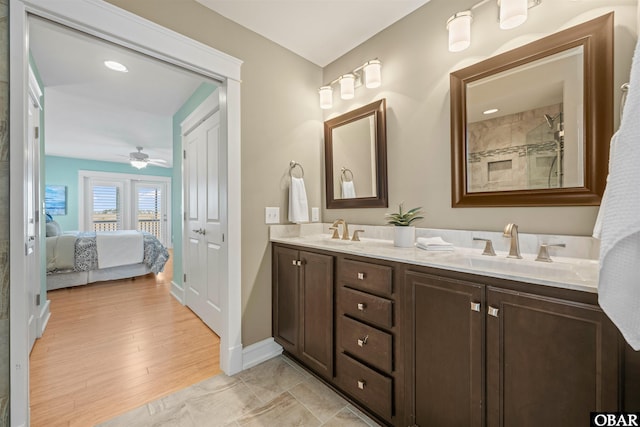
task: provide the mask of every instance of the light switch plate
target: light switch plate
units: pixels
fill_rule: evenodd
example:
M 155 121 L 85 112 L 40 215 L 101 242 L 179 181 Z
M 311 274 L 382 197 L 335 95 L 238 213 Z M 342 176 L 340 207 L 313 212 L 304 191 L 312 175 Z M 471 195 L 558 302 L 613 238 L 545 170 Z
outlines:
M 311 221 L 314 222 L 319 222 L 320 220 L 320 218 L 319 207 L 312 207 Z
M 265 210 L 265 223 L 268 224 L 277 224 L 280 222 L 279 213 L 279 207 L 266 207 Z

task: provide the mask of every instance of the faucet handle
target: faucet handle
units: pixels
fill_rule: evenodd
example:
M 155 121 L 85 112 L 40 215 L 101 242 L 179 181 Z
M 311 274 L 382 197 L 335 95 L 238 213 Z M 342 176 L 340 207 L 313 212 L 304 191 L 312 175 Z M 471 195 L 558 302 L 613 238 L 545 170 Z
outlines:
M 474 242 L 475 241 L 482 241 L 486 242 L 485 245 L 484 251 L 483 251 L 482 255 L 492 256 L 496 256 L 492 243 L 492 240 L 490 239 L 481 238 L 477 237 L 473 237 Z
M 339 239 L 340 237 L 338 232 L 338 228 L 336 227 L 329 227 L 329 230 L 333 230 L 332 240 L 333 239 Z
M 365 230 L 359 229 L 355 230 L 354 229 L 353 235 L 351 240 L 354 241 L 360 241 L 360 239 L 358 233 L 361 232 L 365 232 Z
M 548 249 L 550 247 L 562 247 L 562 248 L 566 247 L 566 243 L 558 243 L 556 244 L 541 244 L 537 258 L 535 259 L 536 261 L 547 262 L 552 262 L 552 260 L 549 254 Z

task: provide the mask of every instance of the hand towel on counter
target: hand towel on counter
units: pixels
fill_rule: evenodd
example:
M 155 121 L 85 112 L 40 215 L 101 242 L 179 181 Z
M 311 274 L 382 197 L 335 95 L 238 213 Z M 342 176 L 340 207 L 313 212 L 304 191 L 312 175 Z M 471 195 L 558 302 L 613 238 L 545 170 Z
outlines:
M 638 268 L 640 257 L 640 192 L 637 188 L 640 184 L 640 100 L 640 43 L 637 43 L 632 65 L 629 91 L 620 128 L 616 136 L 615 149 L 609 163 L 610 171 L 606 192 L 606 203 L 602 208 L 602 226 L 598 291 L 599 305 L 618 328 L 628 343 L 636 350 L 640 350 L 640 272 Z
M 342 184 L 342 197 L 343 199 L 354 198 L 356 197 L 355 187 L 353 181 L 343 181 Z
M 291 183 L 289 189 L 289 205 L 288 218 L 290 222 L 296 223 L 309 222 L 308 202 L 303 178 L 291 177 Z
M 454 245 L 445 241 L 440 237 L 432 237 L 428 238 L 420 237 L 416 239 L 416 247 L 426 250 L 431 251 L 454 251 Z

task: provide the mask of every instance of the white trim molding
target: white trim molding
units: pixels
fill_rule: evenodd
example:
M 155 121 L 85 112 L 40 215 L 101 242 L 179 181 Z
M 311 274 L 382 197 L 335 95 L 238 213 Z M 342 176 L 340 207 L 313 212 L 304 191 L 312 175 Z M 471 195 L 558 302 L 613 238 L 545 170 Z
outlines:
M 172 280 L 170 293 L 180 304 L 185 305 L 185 292 L 183 287 Z
M 38 338 L 42 337 L 47 325 L 51 315 L 50 310 L 50 300 L 45 300 L 47 301 L 43 304 L 39 314 L 37 327 L 38 331 Z
M 10 289 L 10 398 L 12 426 L 29 425 L 29 404 L 27 322 L 26 266 L 24 258 L 18 255 L 24 252 L 25 221 L 24 184 L 25 159 L 24 152 L 27 125 L 29 26 L 28 15 L 33 14 L 144 54 L 193 71 L 222 82 L 220 103 L 222 128 L 227 139 L 228 151 L 228 234 L 229 262 L 227 267 L 228 291 L 225 297 L 228 309 L 221 340 L 221 370 L 230 375 L 242 370 L 241 317 L 241 260 L 240 133 L 240 73 L 242 61 L 133 14 L 101 0 L 54 1 L 48 0 L 10 0 L 9 4 L 10 94 L 10 197 L 9 206 L 10 228 Z
M 243 369 L 248 369 L 266 361 L 283 353 L 283 348 L 274 341 L 273 337 L 271 337 L 248 346 L 243 349 Z

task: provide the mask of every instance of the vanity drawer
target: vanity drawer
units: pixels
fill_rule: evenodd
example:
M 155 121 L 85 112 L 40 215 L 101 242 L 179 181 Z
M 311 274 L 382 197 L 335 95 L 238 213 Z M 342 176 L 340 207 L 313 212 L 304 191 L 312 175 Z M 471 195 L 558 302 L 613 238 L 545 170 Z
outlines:
M 340 284 L 371 292 L 391 295 L 393 290 L 392 285 L 392 267 L 364 262 L 349 260 L 344 260 L 339 264 L 338 275 Z
M 390 373 L 392 370 L 392 335 L 382 331 L 346 317 L 342 316 L 340 319 L 340 343 L 344 351 L 375 367 Z
M 337 377 L 342 389 L 348 394 L 364 404 L 369 409 L 386 419 L 390 419 L 392 415 L 392 394 L 393 380 L 363 365 L 345 354 L 339 354 L 336 361 L 337 373 Z
M 393 301 L 356 290 L 344 287 L 340 287 L 338 295 L 338 305 L 339 311 L 349 315 L 350 316 L 359 319 L 390 329 L 393 325 Z

